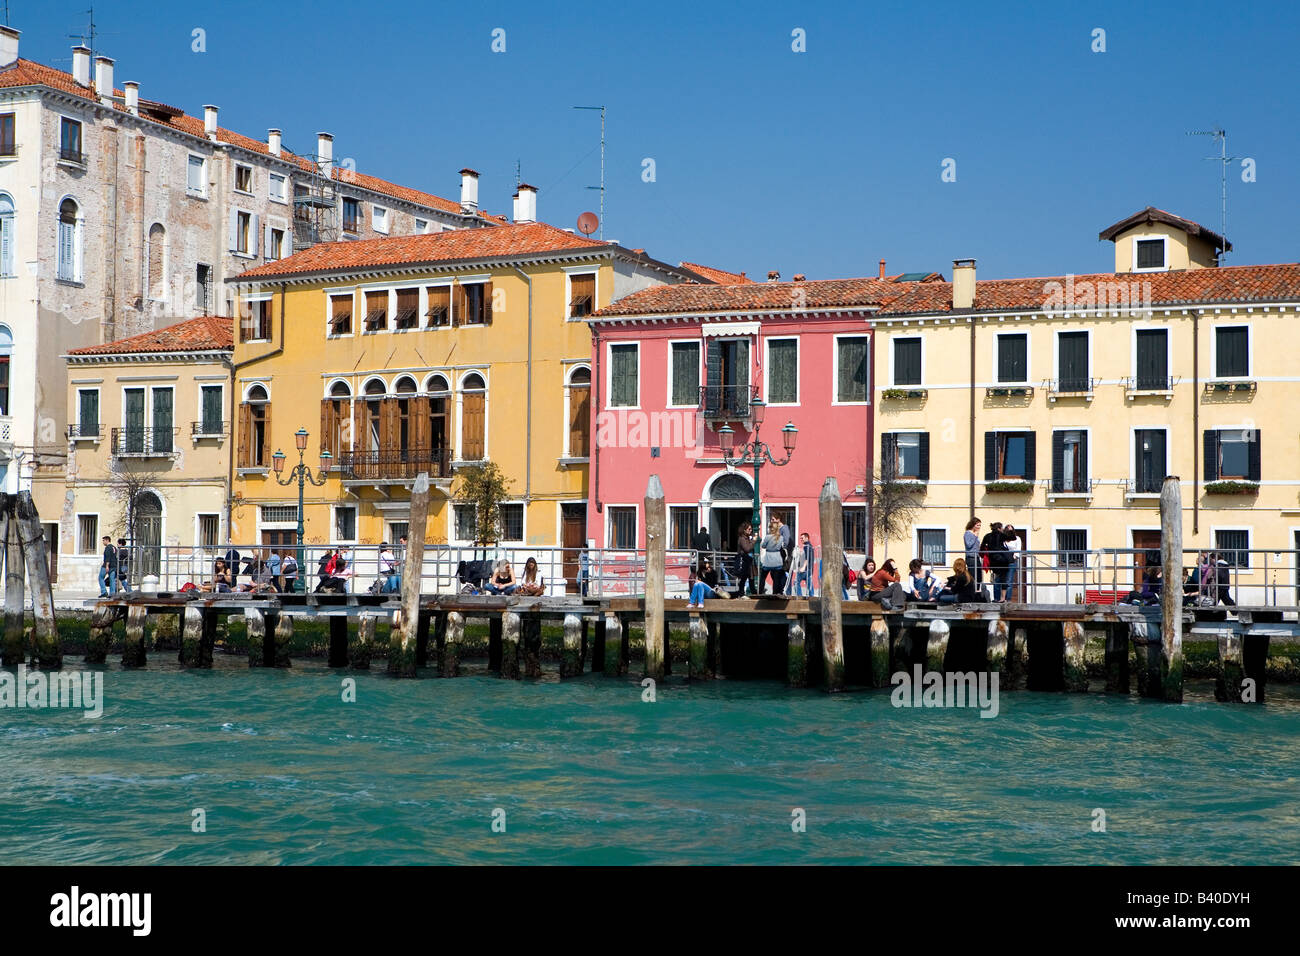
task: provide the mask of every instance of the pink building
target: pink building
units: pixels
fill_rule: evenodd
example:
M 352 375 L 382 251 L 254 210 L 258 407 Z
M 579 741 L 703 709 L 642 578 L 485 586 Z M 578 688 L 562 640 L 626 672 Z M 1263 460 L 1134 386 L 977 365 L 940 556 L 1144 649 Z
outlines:
M 588 502 L 588 535 L 598 547 L 644 548 L 643 499 L 649 474 L 660 475 L 669 508 L 670 548 L 689 548 L 700 527 L 708 529 L 714 550 L 734 551 L 739 525 L 752 519 L 753 466 L 728 467 L 721 452 L 718 427 L 732 427 L 737 451 L 755 435 L 754 397 L 766 404 L 757 434 L 778 459 L 785 457 L 783 427 L 792 422 L 798 439 L 788 465 L 763 465 L 759 479 L 764 525 L 777 512 L 797 533 L 808 530 L 815 545 L 820 541 L 817 500 L 826 475 L 837 475 L 845 503 L 845 550 L 860 554 L 870 545 L 864 492 L 874 465 L 871 399 L 871 318 L 879 303 L 899 295 L 899 285 L 885 278 L 806 281 L 799 275 L 795 281 L 720 285 L 683 284 L 643 290 L 616 301 L 593 315 L 594 452 Z

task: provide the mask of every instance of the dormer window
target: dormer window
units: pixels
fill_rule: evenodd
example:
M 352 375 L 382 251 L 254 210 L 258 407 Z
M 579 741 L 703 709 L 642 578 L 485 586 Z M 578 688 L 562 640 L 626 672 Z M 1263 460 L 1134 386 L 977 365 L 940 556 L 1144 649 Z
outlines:
M 1136 270 L 1162 270 L 1167 268 L 1166 252 L 1166 240 L 1163 236 L 1155 238 L 1140 238 L 1135 240 L 1135 256 Z

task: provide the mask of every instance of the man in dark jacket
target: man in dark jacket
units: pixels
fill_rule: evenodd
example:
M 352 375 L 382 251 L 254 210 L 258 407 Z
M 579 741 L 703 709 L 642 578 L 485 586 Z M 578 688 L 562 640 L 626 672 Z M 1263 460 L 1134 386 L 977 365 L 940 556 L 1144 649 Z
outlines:
M 117 551 L 112 542 L 111 536 L 105 534 L 101 540 L 104 546 L 102 562 L 98 577 L 100 592 L 100 597 L 108 597 L 117 593 L 118 589 L 117 572 L 118 566 Z
M 117 541 L 117 557 L 118 561 L 117 572 L 117 578 L 123 590 L 128 594 L 132 593 L 130 582 L 130 550 L 127 546 L 127 540 L 120 537 Z
M 993 601 L 1000 601 L 1008 589 L 1006 579 L 1010 556 L 1006 546 L 1002 523 L 994 521 L 990 526 L 990 530 L 984 537 L 981 543 L 981 555 L 987 561 L 990 573 L 993 578 Z
M 706 559 L 712 551 L 711 538 L 707 528 L 701 527 L 698 532 L 693 535 L 691 544 L 693 549 L 697 552 L 697 573 L 702 579 Z

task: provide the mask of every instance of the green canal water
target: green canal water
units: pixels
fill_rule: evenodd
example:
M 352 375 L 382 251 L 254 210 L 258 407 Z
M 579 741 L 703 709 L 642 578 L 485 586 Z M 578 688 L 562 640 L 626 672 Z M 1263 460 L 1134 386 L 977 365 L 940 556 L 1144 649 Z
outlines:
M 0 864 L 825 863 L 1018 863 L 1151 864 L 1291 863 L 1300 858 L 1300 695 L 1295 687 L 1270 687 L 1265 707 L 1214 703 L 1210 683 L 1192 683 L 1182 706 L 1089 694 L 1003 693 L 998 717 L 981 720 L 977 710 L 895 709 L 884 690 L 828 695 L 767 682 L 661 683 L 651 704 L 636 680 L 505 681 L 484 674 L 481 663 L 460 679 L 391 680 L 381 673 L 344 675 L 308 659 L 287 671 L 249 670 L 241 657 L 219 657 L 211 672 L 185 672 L 153 661 L 145 672 L 104 671 L 104 716 L 92 721 L 71 710 L 0 710 Z M 343 677 L 356 679 L 356 703 L 340 700 Z M 1106 833 L 1092 832 L 1095 807 L 1105 811 Z M 806 814 L 806 832 L 792 832 L 793 809 Z M 206 813 L 206 833 L 191 829 L 196 807 Z

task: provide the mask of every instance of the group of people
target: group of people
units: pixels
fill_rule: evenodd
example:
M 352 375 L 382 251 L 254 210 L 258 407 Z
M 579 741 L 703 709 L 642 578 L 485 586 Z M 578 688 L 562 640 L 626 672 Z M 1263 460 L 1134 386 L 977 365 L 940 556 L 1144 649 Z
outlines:
M 1229 607 L 1236 607 L 1230 592 L 1230 573 L 1227 561 L 1213 552 L 1201 551 L 1198 555 L 1196 565 L 1190 569 L 1183 568 L 1181 586 L 1182 602 L 1184 606 L 1213 606 L 1221 603 Z M 1125 603 L 1144 604 L 1156 604 L 1160 602 L 1164 584 L 1160 552 L 1152 551 L 1145 554 L 1139 585 L 1125 597 Z
M 296 590 L 299 568 L 293 551 L 263 548 L 243 557 L 238 550 L 231 547 L 223 557 L 215 559 L 212 578 L 199 586 L 200 591 L 218 593 L 241 592 L 283 592 Z M 245 582 L 240 581 L 241 576 L 248 578 Z
M 1013 525 L 995 521 L 991 523 L 989 531 L 981 538 L 982 520 L 973 516 L 966 526 L 963 536 L 964 564 L 974 576 L 977 584 L 982 584 L 986 577 L 992 587 L 992 600 L 996 602 L 1009 600 L 1015 592 L 1019 567 L 1018 554 L 1021 549 L 1020 534 Z
M 107 597 L 117 594 L 119 587 L 128 594 L 132 593 L 130 582 L 130 551 L 125 538 L 118 538 L 115 546 L 110 535 L 104 535 L 102 540 L 104 547 L 102 562 L 98 573 L 99 597 Z
M 545 595 L 545 582 L 535 558 L 528 556 L 521 577 L 517 578 L 510 561 L 502 557 L 494 564 L 492 574 L 484 585 L 484 591 L 494 595 L 541 596 Z

